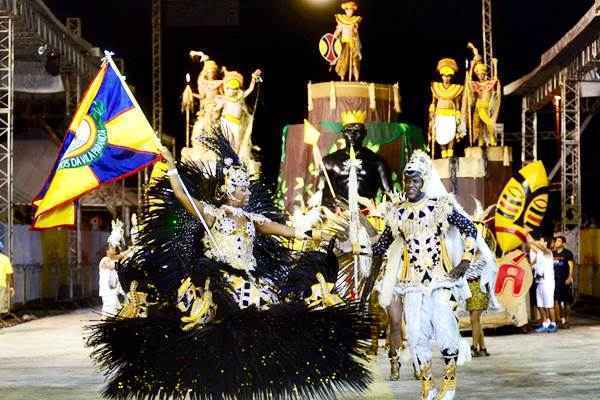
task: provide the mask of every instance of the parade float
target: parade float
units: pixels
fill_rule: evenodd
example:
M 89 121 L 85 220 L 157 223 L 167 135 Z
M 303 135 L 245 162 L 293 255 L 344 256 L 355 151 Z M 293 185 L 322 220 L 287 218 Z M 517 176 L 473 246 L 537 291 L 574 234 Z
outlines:
M 453 57 L 440 59 L 435 68 L 437 76 L 431 84 L 431 100 L 426 134 L 418 127 L 400 120 L 402 98 L 399 83 L 361 82 L 362 45 L 359 32 L 361 20 L 356 6 L 342 8 L 344 13 L 335 15 L 336 30 L 322 36 L 318 45 L 319 52 L 339 81 L 306 82 L 305 122 L 286 125 L 281 132 L 282 148 L 277 192 L 280 207 L 287 210 L 293 222 L 307 227 L 335 225 L 351 231 L 351 209 L 360 210 L 360 220 L 370 222 L 366 228 L 371 236 L 382 232 L 384 209 L 392 196 L 402 190 L 402 168 L 415 149 L 429 149 L 436 170 L 448 192 L 453 194 L 465 211 L 475 218 L 478 212 L 476 199 L 481 202 L 480 210 L 497 205 L 496 217 L 480 221 L 488 228 L 486 240 L 498 257 L 499 273 L 494 291 L 503 306 L 501 311 L 488 310 L 482 314 L 483 326 L 524 325 L 528 321 L 527 293 L 531 283 L 531 268 L 519 248 L 523 238 L 516 233 L 510 240 L 502 227 L 502 213 L 518 202 L 524 207 L 520 212 L 525 214 L 532 200 L 526 191 L 515 192 L 508 182 L 538 179 L 547 186 L 546 172 L 541 164 L 521 171 L 513 180 L 512 148 L 504 145 L 503 125 L 498 122 L 501 103 L 501 86 L 496 59 L 480 54 L 475 45 L 468 43 L 467 48 L 472 55 L 463 73 Z M 201 138 L 208 135 L 217 126 L 223 128 L 231 145 L 253 172 L 259 171 L 260 164 L 253 155 L 251 142 L 254 108 L 246 105 L 246 98 L 260 86 L 261 70 L 255 71 L 247 85 L 242 74 L 219 66 L 216 61 L 201 51 L 190 51 L 190 57 L 203 64 L 194 86 L 189 76 L 182 97 L 182 109 L 186 116 L 186 146 L 182 152 L 182 160 L 214 165 L 216 156 L 203 146 Z M 291 239 L 287 246 L 302 251 L 315 245 L 314 241 Z M 353 181 L 348 166 L 352 158 L 360 161 Z M 468 319 L 465 311 L 459 313 L 462 327 L 469 328 Z M 358 241 L 350 238 L 347 231 L 341 240 Z M 342 266 L 352 262 L 345 252 L 347 260 L 341 260 Z M 524 227 L 522 218 L 513 222 Z M 356 193 L 352 198 L 352 184 Z

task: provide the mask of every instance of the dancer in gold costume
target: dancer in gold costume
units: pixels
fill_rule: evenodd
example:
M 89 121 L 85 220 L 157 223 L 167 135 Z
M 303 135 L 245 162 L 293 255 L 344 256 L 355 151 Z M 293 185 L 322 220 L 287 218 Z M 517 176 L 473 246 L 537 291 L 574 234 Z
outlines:
M 469 43 L 468 47 L 472 50 L 474 56 L 467 77 L 465 99 L 467 108 L 469 128 L 472 144 L 475 140 L 479 146 L 496 146 L 497 142 L 496 137 L 496 123 L 500 109 L 501 97 L 501 85 L 497 75 L 497 59 L 492 59 L 492 65 L 491 78 L 488 78 L 489 74 L 489 66 L 483 62 L 478 50 L 473 44 Z M 473 80 L 473 74 L 475 74 L 477 80 Z
M 246 106 L 245 99 L 254 91 L 256 83 L 260 78 L 262 73 L 260 70 L 256 70 L 252 75 L 251 81 L 247 89 L 243 88 L 244 80 L 243 75 L 236 71 L 228 71 L 225 69 L 224 79 L 223 77 L 224 94 L 217 97 L 217 102 L 222 109 L 220 122 L 223 132 L 236 152 L 242 160 L 247 161 L 250 159 L 250 150 L 252 146 L 250 140 L 251 131 L 252 127 L 250 123 L 251 116 Z
M 361 21 L 362 17 L 355 14 L 358 8 L 357 2 L 353 1 L 343 1 L 340 7 L 344 10 L 344 14 L 336 14 L 335 17 L 337 23 L 337 27 L 334 33 L 335 40 L 341 36 L 342 50 L 335 67 L 336 72 L 339 76 L 341 80 L 345 80 L 347 75 L 349 80 L 359 81 L 360 65 L 362 57 L 361 50 L 361 46 L 358 28 Z
M 200 103 L 200 108 L 197 114 L 197 119 L 194 125 L 192 133 L 192 140 L 200 136 L 204 133 L 211 132 L 219 121 L 221 111 L 216 101 L 217 97 L 223 94 L 223 80 L 219 78 L 219 68 L 216 62 L 200 51 L 190 51 L 190 57 L 195 58 L 200 57 L 200 61 L 204 63 L 203 67 L 197 78 L 197 88 L 198 92 L 193 97 L 199 99 Z
M 438 62 L 437 69 L 442 79 L 442 82 L 432 82 L 431 86 L 432 96 L 432 102 L 429 109 L 429 140 L 432 157 L 434 153 L 435 143 L 438 143 L 442 149 L 442 158 L 454 157 L 453 149 L 454 143 L 465 135 L 465 128 L 464 117 L 461 111 L 461 101 L 464 89 L 462 85 L 452 83 L 452 79 L 458 70 L 458 66 L 455 60 L 450 58 L 444 58 Z

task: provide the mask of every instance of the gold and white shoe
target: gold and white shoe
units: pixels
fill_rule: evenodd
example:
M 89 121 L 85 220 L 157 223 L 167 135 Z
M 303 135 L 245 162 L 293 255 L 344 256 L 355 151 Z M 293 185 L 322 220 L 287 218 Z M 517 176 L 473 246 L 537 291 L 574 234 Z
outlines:
M 454 360 L 450 360 L 446 366 L 443 380 L 439 390 L 436 395 L 435 400 L 454 400 L 457 385 L 456 382 L 456 364 Z
M 421 382 L 421 400 L 435 400 L 437 391 L 434 387 L 432 376 L 431 362 L 428 362 L 422 365 L 419 374 L 419 379 Z

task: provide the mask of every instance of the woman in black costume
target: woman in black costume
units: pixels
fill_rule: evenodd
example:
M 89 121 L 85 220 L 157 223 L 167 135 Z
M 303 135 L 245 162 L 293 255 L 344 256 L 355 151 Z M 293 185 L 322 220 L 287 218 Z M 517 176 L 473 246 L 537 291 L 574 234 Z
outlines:
M 218 132 L 213 139 L 207 139 L 205 145 L 219 156 L 216 169 L 190 164 L 176 166 L 170 153 L 163 148 L 163 156 L 170 165 L 168 174 L 149 190 L 149 200 L 139 238 L 142 248 L 120 266 L 119 275 L 125 287 L 135 287 L 135 295 L 142 293 L 144 301 L 124 307 L 121 313 L 91 327 L 88 344 L 94 348 L 92 356 L 107 375 L 108 381 L 104 396 L 111 399 L 291 399 L 334 398 L 337 390 L 363 391 L 372 379 L 363 361 L 370 330 L 371 318 L 358 303 L 339 302 L 332 306 L 330 293 L 320 293 L 330 301 L 315 302 L 314 292 L 308 307 L 305 300 L 318 280 L 336 281 L 337 271 L 336 258 L 329 252 L 293 253 L 281 245 L 275 236 L 303 238 L 312 232 L 297 232 L 285 225 L 283 216 L 274 206 L 270 194 L 260 182 L 251 180 L 226 140 Z

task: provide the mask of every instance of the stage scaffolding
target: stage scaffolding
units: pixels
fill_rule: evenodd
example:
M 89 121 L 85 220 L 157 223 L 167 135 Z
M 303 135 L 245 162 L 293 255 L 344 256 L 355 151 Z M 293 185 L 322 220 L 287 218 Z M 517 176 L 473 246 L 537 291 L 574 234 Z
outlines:
M 493 47 L 493 30 L 492 7 L 492 0 L 482 0 L 482 28 L 483 50 L 484 64 L 485 62 L 488 66 L 492 66 L 492 59 L 494 58 Z
M 0 232 L 0 238 L 5 244 L 7 255 L 11 256 L 13 251 L 14 199 L 13 193 L 14 183 L 13 156 L 14 130 L 14 91 L 15 61 L 39 61 L 45 55 L 53 53 L 59 57 L 59 69 L 65 89 L 65 119 L 69 120 L 75 111 L 81 97 L 83 88 L 97 72 L 100 64 L 100 51 L 81 38 L 81 20 L 77 18 L 67 18 L 65 25 L 57 19 L 41 0 L 0 0 L 0 222 L 4 224 L 5 229 Z M 69 261 L 70 277 L 69 298 L 74 298 L 74 285 L 81 270 L 82 264 L 81 221 L 81 208 L 78 203 L 76 229 L 69 234 Z M 124 203 L 124 189 L 117 191 L 122 194 L 121 199 L 112 199 L 111 202 L 121 204 L 123 208 L 123 216 L 129 217 L 128 210 Z
M 578 258 L 580 254 L 581 198 L 581 135 L 594 114 L 600 110 L 600 75 L 597 70 L 600 65 L 600 0 L 596 2 L 578 23 L 558 42 L 552 48 L 542 55 L 540 64 L 534 71 L 505 87 L 504 91 L 506 95 L 516 94 L 523 97 L 522 108 L 522 163 L 526 164 L 538 159 L 537 145 L 538 141 L 538 111 L 557 101 L 560 115 L 560 157 L 553 171 L 560 171 L 561 206 L 562 210 L 561 227 Z M 584 97 L 583 87 L 589 89 Z

